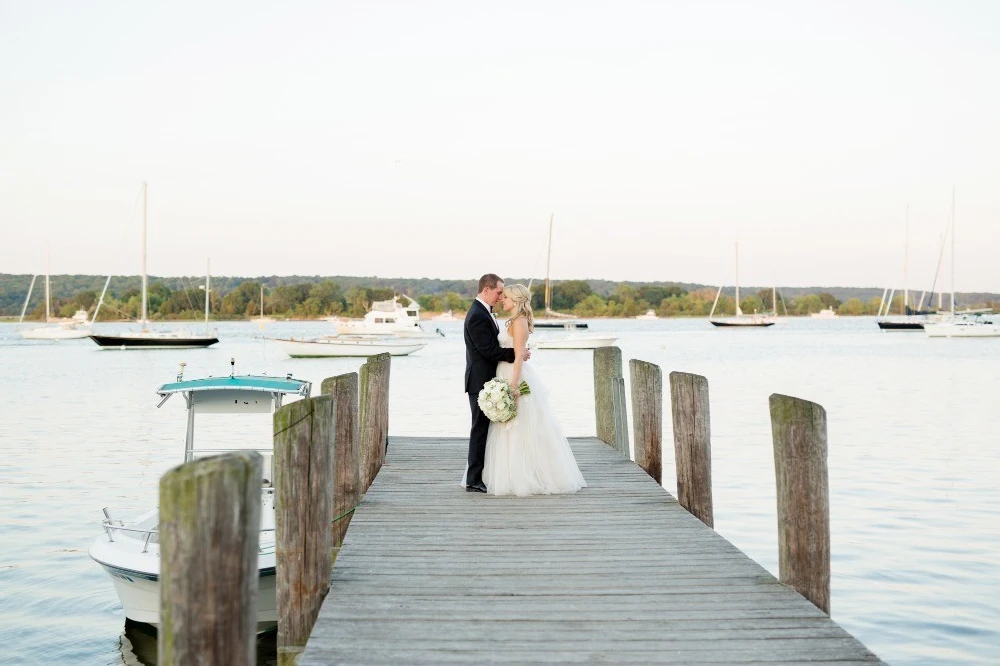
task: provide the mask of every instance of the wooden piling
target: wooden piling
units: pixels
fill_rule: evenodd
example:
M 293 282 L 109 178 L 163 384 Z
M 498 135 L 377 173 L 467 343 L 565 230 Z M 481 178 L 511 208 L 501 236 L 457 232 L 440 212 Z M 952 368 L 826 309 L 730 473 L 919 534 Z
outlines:
M 360 449 L 358 408 L 359 384 L 359 373 L 348 373 L 325 379 L 321 385 L 321 394 L 334 396 L 336 406 L 335 423 L 333 506 L 332 546 L 336 554 L 341 546 L 354 510 L 362 496 L 360 481 Z
M 361 464 L 360 476 L 362 493 L 367 492 L 385 461 L 388 441 L 388 408 L 390 365 L 391 357 L 387 352 L 370 357 L 361 367 L 359 375 L 360 448 Z
M 612 388 L 612 394 L 614 410 L 614 447 L 625 459 L 631 459 L 630 452 L 630 445 L 628 431 L 628 423 L 626 393 L 624 377 L 615 377 L 610 380 Z
M 171 469 L 161 477 L 159 489 L 160 617 L 158 636 L 158 663 L 165 666 L 197 664 L 254 664 L 256 659 L 259 530 L 260 526 L 262 459 L 257 452 L 240 451 L 196 460 Z
M 598 348 L 594 350 L 593 363 L 596 428 L 597 437 L 608 445 L 616 448 L 614 384 L 611 380 L 623 376 L 621 350 L 616 346 Z
M 776 475 L 779 548 L 779 572 L 781 582 L 791 586 L 828 615 L 830 611 L 830 542 L 827 455 L 827 422 L 825 410 L 818 404 L 788 396 L 773 394 L 769 398 Z
M 328 591 L 331 566 L 331 523 L 333 516 L 333 471 L 335 416 L 334 398 L 328 395 L 289 403 L 274 413 L 275 506 L 276 542 L 276 595 L 278 619 L 278 665 L 294 664 L 308 639 L 323 599 Z
M 663 401 L 662 374 L 660 367 L 654 364 L 632 358 L 629 362 L 631 387 L 633 432 L 634 436 L 635 462 L 658 483 L 662 483 L 662 405 Z
M 674 371 L 669 375 L 677 484 L 678 503 L 710 527 L 714 526 L 712 491 L 709 396 L 707 379 L 703 376 Z

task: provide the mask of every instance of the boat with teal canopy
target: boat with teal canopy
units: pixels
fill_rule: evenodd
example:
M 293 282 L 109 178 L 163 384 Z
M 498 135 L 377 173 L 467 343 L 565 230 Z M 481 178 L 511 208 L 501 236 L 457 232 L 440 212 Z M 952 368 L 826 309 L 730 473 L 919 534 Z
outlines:
M 262 455 L 264 475 L 261 486 L 261 527 L 258 557 L 259 578 L 257 608 L 258 631 L 267 631 L 276 625 L 274 491 L 272 482 L 273 440 L 272 428 L 268 427 L 259 439 L 254 433 L 245 437 L 227 421 L 223 431 L 207 428 L 206 442 L 195 445 L 195 415 L 217 414 L 238 416 L 244 429 L 247 425 L 256 430 L 251 414 L 266 415 L 279 409 L 287 396 L 300 399 L 309 397 L 312 383 L 291 376 L 235 375 L 235 359 L 230 359 L 230 375 L 184 380 L 184 362 L 174 381 L 163 384 L 157 390 L 161 406 L 173 395 L 182 394 L 187 410 L 184 462 L 188 462 L 198 457 L 238 450 L 253 450 Z M 140 512 L 115 513 L 109 508 L 104 508 L 103 535 L 95 540 L 89 551 L 90 556 L 104 568 L 111 578 L 127 619 L 156 626 L 159 620 L 159 567 L 158 508 L 146 509 Z M 229 446 L 211 442 L 213 433 L 225 433 L 219 440 L 231 442 Z

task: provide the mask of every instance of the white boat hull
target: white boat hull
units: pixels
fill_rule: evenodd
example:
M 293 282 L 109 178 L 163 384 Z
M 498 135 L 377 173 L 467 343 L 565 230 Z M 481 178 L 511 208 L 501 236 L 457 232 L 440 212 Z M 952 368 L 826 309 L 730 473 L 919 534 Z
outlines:
M 98 561 L 110 577 L 126 617 L 131 620 L 155 626 L 159 625 L 160 599 L 160 589 L 159 574 L 120 568 L 99 560 L 94 554 L 97 544 L 91 550 L 91 557 Z M 277 622 L 276 599 L 276 578 L 272 554 L 269 569 L 262 569 L 258 584 L 257 611 L 258 632 L 266 631 L 276 626 Z M 98 542 L 104 538 L 99 536 Z
M 928 337 L 941 338 L 971 338 L 1000 337 L 1000 325 L 980 323 L 978 324 L 963 324 L 959 323 L 941 322 L 943 323 L 925 324 L 924 329 Z
M 41 327 L 32 329 L 22 330 L 21 335 L 23 339 L 44 340 L 54 340 L 81 339 L 89 337 L 91 334 L 90 328 L 79 328 L 56 326 L 51 326 L 47 327 Z
M 617 337 L 609 336 L 574 336 L 565 338 L 545 340 L 538 340 L 533 346 L 539 349 L 592 349 L 613 346 L 617 340 Z
M 425 347 L 427 343 L 410 342 L 380 339 L 376 340 L 366 339 L 325 338 L 314 340 L 275 339 L 273 339 L 284 352 L 293 358 L 348 357 L 365 357 L 383 353 L 388 353 L 393 356 L 401 356 L 410 354 Z

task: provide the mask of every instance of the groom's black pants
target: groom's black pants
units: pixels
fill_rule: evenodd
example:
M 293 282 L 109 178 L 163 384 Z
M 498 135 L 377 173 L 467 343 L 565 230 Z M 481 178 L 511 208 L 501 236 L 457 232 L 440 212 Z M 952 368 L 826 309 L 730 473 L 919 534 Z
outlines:
M 474 485 L 483 482 L 482 476 L 485 462 L 485 454 L 488 431 L 490 422 L 488 417 L 483 413 L 478 404 L 478 390 L 469 392 L 469 396 L 472 418 L 469 446 L 468 463 L 468 471 L 466 479 L 466 485 Z

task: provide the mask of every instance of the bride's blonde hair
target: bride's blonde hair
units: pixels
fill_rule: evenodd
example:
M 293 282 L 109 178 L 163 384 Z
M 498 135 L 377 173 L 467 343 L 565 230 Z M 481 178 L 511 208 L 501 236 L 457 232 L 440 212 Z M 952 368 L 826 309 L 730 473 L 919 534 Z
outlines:
M 524 317 L 527 323 L 529 333 L 533 332 L 533 312 L 530 304 L 531 294 L 527 287 L 521 284 L 513 284 L 504 287 L 503 294 L 504 296 L 514 301 L 514 307 L 507 322 L 507 326 L 520 317 Z

